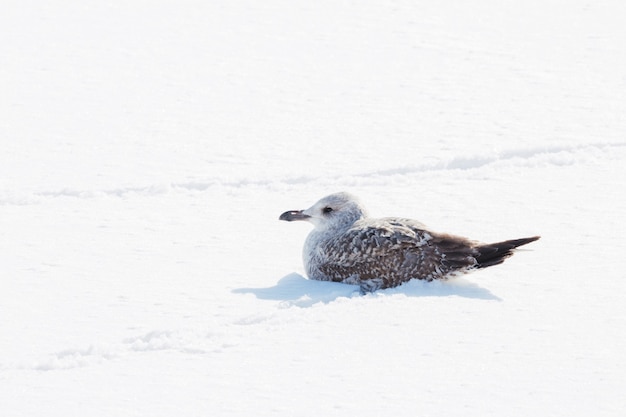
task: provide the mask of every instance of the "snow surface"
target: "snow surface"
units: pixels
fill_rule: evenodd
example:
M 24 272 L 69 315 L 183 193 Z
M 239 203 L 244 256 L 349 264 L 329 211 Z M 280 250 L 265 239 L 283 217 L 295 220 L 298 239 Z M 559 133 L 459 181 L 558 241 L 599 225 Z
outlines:
M 0 335 L 0 416 L 300 416 L 623 416 L 626 409 L 626 273 L 624 269 L 626 194 L 626 4 L 622 1 L 362 1 L 92 2 L 7 0 L 0 10 Z M 488 242 L 540 234 L 543 238 L 501 265 L 450 282 L 416 282 L 362 297 L 354 286 L 305 280 L 300 249 L 310 226 L 277 221 L 284 210 L 305 208 L 327 193 L 344 190 L 359 195 L 373 215 L 414 217 L 433 228 Z

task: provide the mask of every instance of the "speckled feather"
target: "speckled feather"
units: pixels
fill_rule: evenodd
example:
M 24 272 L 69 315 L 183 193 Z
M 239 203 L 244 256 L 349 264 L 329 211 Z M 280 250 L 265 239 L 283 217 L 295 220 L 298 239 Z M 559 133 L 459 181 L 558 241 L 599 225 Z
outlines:
M 483 244 L 461 237 L 429 231 L 423 224 L 415 220 L 400 218 L 386 218 L 376 219 L 368 218 L 365 211 L 356 198 L 346 193 L 337 193 L 324 198 L 307 210 L 285 212 L 280 216 L 281 220 L 308 220 L 316 226 L 306 239 L 303 251 L 303 258 L 306 271 L 309 279 L 340 282 L 360 285 L 362 292 L 397 286 L 412 279 L 432 280 L 443 279 L 479 268 L 497 264 L 513 254 L 514 247 L 539 239 L 537 237 L 506 241 L 494 244 Z

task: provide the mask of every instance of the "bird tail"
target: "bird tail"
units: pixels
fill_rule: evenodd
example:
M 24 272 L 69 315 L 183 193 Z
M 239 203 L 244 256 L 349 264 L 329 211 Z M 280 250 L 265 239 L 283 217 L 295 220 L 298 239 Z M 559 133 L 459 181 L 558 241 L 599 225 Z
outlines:
M 532 242 L 538 240 L 541 236 L 535 236 L 533 237 L 509 240 L 501 242 L 489 244 L 480 245 L 476 247 L 479 253 L 475 258 L 477 262 L 475 268 L 483 268 L 495 265 L 500 264 L 507 258 L 514 254 L 514 249 L 518 247 Z

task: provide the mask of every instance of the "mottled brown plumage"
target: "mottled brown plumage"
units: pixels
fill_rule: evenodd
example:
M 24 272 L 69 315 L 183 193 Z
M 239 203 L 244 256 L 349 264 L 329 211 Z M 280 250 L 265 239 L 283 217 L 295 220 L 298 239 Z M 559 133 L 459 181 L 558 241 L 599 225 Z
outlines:
M 362 293 L 397 286 L 411 279 L 433 280 L 444 279 L 476 269 L 499 264 L 512 255 L 515 248 L 539 239 L 535 237 L 512 240 L 491 244 L 484 244 L 461 237 L 429 231 L 422 223 L 410 219 L 396 218 L 373 219 L 366 216 L 366 212 L 356 198 L 346 193 L 337 193 L 324 198 L 307 210 L 285 212 L 280 217 L 281 221 L 306 220 L 314 224 L 315 228 L 308 236 L 304 246 L 303 255 L 306 272 L 310 279 L 340 282 L 360 285 Z

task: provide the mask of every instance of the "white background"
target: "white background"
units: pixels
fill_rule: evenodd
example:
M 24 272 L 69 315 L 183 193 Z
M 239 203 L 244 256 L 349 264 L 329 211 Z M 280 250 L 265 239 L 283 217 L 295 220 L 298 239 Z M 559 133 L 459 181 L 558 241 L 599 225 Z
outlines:
M 626 407 L 626 274 L 624 270 L 626 191 L 626 7 L 622 1 L 315 1 L 109 2 L 8 0 L 0 8 L 0 412 L 4 416 L 334 416 L 622 416 Z M 326 194 L 343 190 L 359 195 L 373 215 L 414 217 L 435 229 L 488 242 L 540 234 L 543 238 L 501 265 L 449 282 L 416 282 L 362 297 L 354 286 L 305 280 L 300 249 L 311 226 L 277 221 L 284 210 L 306 208 Z

